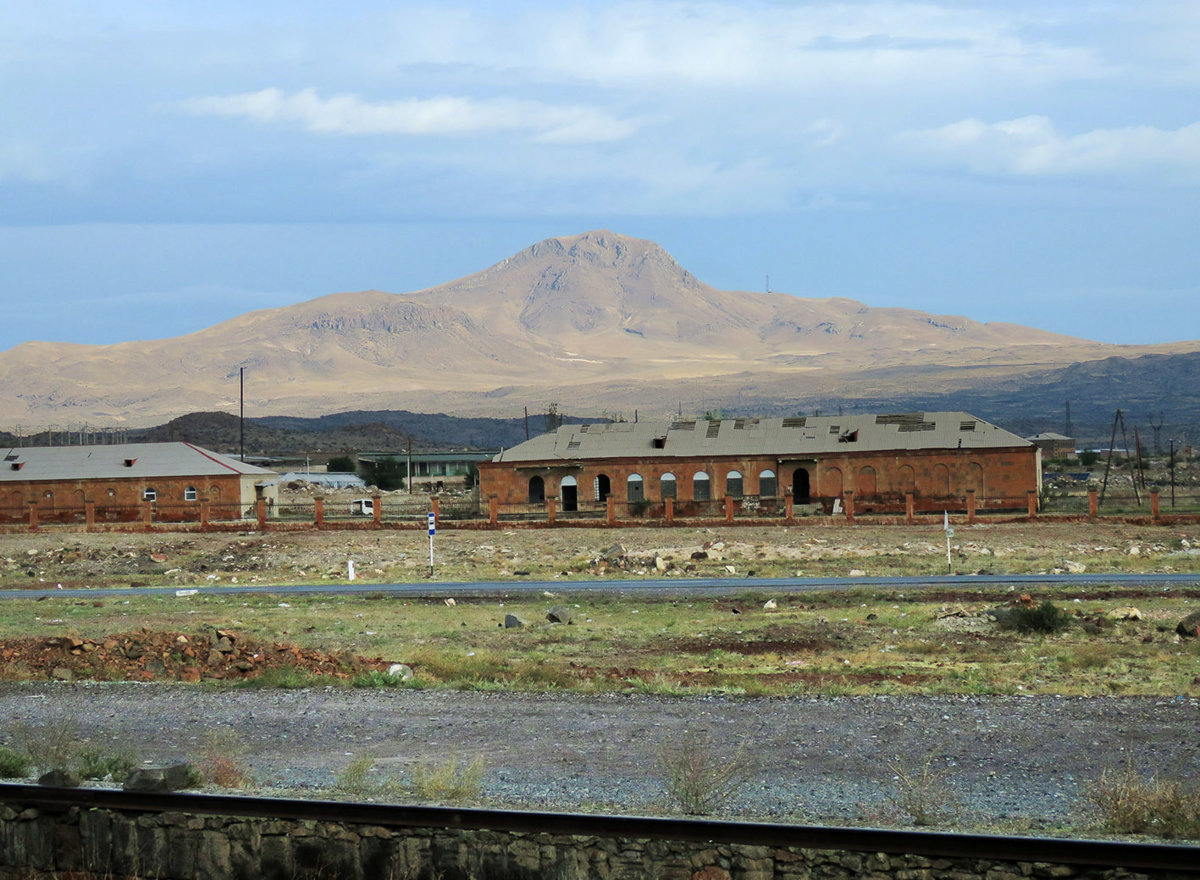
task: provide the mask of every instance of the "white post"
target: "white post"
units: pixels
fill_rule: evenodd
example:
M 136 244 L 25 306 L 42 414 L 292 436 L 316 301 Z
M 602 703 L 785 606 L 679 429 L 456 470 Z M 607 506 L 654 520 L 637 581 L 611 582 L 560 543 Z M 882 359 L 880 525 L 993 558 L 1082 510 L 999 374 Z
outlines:
M 435 514 L 429 511 L 428 518 L 429 554 L 429 562 L 430 576 L 432 577 L 434 569 L 434 537 L 436 529 L 435 524 Z
M 944 511 L 944 530 L 946 534 L 947 558 L 947 570 L 948 574 L 952 574 L 951 539 L 954 535 L 954 531 L 949 522 L 948 515 L 948 511 Z
M 355 580 L 355 567 L 352 559 L 348 561 L 348 580 L 351 581 Z

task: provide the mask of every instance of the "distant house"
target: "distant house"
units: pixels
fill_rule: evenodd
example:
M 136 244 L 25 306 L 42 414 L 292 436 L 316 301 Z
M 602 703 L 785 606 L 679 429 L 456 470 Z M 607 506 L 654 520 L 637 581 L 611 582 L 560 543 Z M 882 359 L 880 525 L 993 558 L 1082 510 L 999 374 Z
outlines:
M 93 505 L 97 522 L 140 520 L 147 504 L 151 504 L 153 520 L 162 521 L 199 521 L 202 504 L 207 504 L 211 519 L 230 519 L 253 515 L 258 498 L 266 499 L 272 512 L 277 500 L 277 473 L 183 442 L 9 448 L 0 469 L 0 521 L 25 521 L 34 507 L 40 522 L 83 521 L 88 501 Z
M 280 475 L 279 479 L 281 483 L 305 482 L 328 489 L 362 489 L 366 487 L 365 481 L 356 474 L 332 472 L 292 471 Z
M 1054 459 L 1073 457 L 1075 455 L 1076 443 L 1075 439 L 1053 432 L 1043 432 L 1026 439 L 1035 444 L 1042 451 L 1043 457 Z
M 445 484 L 452 482 L 462 483 L 467 476 L 474 472 L 480 462 L 491 460 L 500 450 L 491 450 L 473 450 L 446 452 L 432 452 L 414 453 L 410 456 L 406 453 L 380 452 L 367 452 L 358 454 L 359 461 L 372 464 L 383 461 L 406 465 L 411 458 L 413 483 L 429 483 L 432 489 L 439 483 Z
M 679 515 L 716 513 L 729 495 L 742 509 L 778 510 L 789 494 L 797 504 L 816 503 L 829 509 L 852 492 L 857 511 L 904 511 L 909 493 L 917 510 L 962 509 L 970 492 L 979 510 L 1025 508 L 1029 493 L 1040 489 L 1040 453 L 1033 443 L 964 412 L 836 416 L 568 425 L 509 449 L 479 465 L 481 496 L 496 498 L 500 512 L 519 513 L 542 509 L 547 498 L 557 498 L 562 512 L 602 509 L 611 495 L 620 506 L 652 516 L 662 515 L 668 498 Z

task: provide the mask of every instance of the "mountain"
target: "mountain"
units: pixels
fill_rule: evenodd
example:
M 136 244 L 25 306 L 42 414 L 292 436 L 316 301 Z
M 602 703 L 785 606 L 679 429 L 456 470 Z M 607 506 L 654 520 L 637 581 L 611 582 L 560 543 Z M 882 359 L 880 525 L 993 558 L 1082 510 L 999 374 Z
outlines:
M 873 308 L 853 300 L 723 291 L 702 283 L 655 243 L 599 231 L 543 241 L 481 272 L 438 287 L 403 295 L 372 291 L 334 294 L 284 308 L 259 311 L 177 338 L 99 346 L 30 341 L 0 354 L 0 404 L 13 422 L 147 425 L 197 410 L 237 412 L 239 368 L 245 368 L 246 414 L 310 416 L 353 409 L 447 411 L 460 415 L 512 415 L 558 401 L 576 412 L 641 410 L 652 415 L 738 404 L 786 405 L 832 395 L 854 397 L 946 392 L 1004 378 L 1115 356 L 1195 351 L 1200 342 L 1163 346 L 1112 346 L 1030 328 L 897 308 Z

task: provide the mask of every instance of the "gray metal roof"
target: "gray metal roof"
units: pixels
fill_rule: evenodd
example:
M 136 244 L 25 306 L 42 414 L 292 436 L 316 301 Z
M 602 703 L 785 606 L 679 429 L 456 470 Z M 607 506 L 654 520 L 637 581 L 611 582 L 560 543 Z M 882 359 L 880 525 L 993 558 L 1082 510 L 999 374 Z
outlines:
M 1035 442 L 1040 440 L 1047 441 L 1045 440 L 1063 441 L 1072 440 L 1074 439 L 1055 432 L 1043 432 L 1026 439 Z
M 965 448 L 980 449 L 1033 446 L 1027 440 L 964 412 L 944 412 L 756 419 L 682 420 L 669 423 L 613 423 L 562 426 L 554 433 L 542 435 L 500 453 L 492 461 L 507 462 L 598 459 L 634 457 L 676 458 L 765 455 L 779 457 L 810 456 L 829 454 Z
M 32 481 L 208 476 L 237 474 L 278 478 L 276 473 L 185 442 L 41 447 L 13 447 L 5 450 L 4 460 L 0 465 L 0 484 Z

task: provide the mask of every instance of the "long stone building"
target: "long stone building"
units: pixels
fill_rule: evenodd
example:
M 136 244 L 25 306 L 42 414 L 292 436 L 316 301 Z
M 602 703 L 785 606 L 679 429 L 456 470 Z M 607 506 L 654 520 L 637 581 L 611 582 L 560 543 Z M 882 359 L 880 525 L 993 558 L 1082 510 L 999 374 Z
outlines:
M 159 521 L 199 521 L 203 507 L 212 519 L 234 519 L 253 515 L 258 498 L 265 498 L 274 509 L 279 474 L 184 442 L 8 448 L 0 472 L 0 522 L 26 521 L 32 511 L 38 522 L 83 522 L 89 502 L 97 523 L 142 520 L 149 504 L 152 519 Z
M 965 509 L 970 495 L 977 510 L 1026 509 L 1030 493 L 1040 489 L 1040 452 L 1034 444 L 965 412 L 864 415 L 568 425 L 504 451 L 479 466 L 481 496 L 496 499 L 500 513 L 530 513 L 545 509 L 548 497 L 564 512 L 603 509 L 611 495 L 624 515 L 662 516 L 669 498 L 674 513 L 681 516 L 710 514 L 724 508 L 728 495 L 740 511 L 778 512 L 790 497 L 793 505 L 816 504 L 829 512 L 852 496 L 856 512 L 904 512 L 910 494 L 915 510 Z

